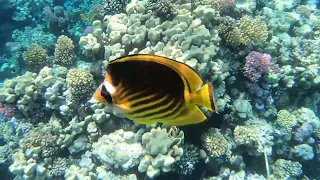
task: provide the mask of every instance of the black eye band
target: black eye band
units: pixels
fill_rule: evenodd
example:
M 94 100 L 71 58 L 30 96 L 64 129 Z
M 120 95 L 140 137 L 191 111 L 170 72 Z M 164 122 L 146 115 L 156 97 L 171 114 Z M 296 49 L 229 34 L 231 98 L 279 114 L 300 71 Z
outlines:
M 113 103 L 111 95 L 107 90 L 103 84 L 101 94 L 108 103 L 111 104 Z

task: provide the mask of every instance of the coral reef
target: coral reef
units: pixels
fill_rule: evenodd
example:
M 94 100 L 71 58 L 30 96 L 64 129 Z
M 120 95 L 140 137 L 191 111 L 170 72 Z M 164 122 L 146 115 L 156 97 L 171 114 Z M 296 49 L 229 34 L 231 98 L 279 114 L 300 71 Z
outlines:
M 68 72 L 67 77 L 67 85 L 69 94 L 71 99 L 78 102 L 84 102 L 88 100 L 88 98 L 93 92 L 95 88 L 95 82 L 92 75 L 88 70 L 84 69 L 72 69 Z
M 14 179 L 161 179 L 320 179 L 316 170 L 320 168 L 320 112 L 319 74 L 320 14 L 318 1 L 285 1 L 273 0 L 269 1 L 199 0 L 82 0 L 72 1 L 50 0 L 10 0 L 1 4 L 0 46 L 0 160 L 1 170 L 6 169 Z M 113 106 L 106 106 L 94 100 L 92 94 L 101 82 L 110 61 L 130 54 L 152 54 L 167 57 L 189 66 L 202 77 L 203 83 L 211 83 L 214 99 L 218 114 L 209 112 L 201 108 L 208 118 L 204 123 L 184 127 L 168 126 L 164 124 L 140 125 L 128 120 Z
M 74 48 L 73 41 L 69 38 L 66 36 L 62 35 L 60 36 L 59 37 L 57 43 L 55 47 L 54 59 L 54 63 L 60 65 L 65 66 L 69 66 L 73 64 L 74 60 Z
M 35 43 L 33 43 L 28 47 L 27 51 L 24 52 L 23 55 L 24 62 L 28 65 L 30 69 L 37 72 L 38 71 L 49 63 L 49 57 L 47 54 L 45 49 L 44 49 L 39 45 Z

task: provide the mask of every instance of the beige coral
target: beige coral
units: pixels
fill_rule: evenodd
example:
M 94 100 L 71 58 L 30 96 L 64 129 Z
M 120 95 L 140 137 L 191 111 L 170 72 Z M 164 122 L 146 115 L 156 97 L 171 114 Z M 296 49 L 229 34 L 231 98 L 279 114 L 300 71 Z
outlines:
M 290 113 L 289 111 L 285 110 L 280 110 L 277 114 L 276 124 L 280 126 L 281 127 L 285 128 L 288 132 L 292 132 L 291 131 L 294 126 L 296 126 L 297 122 L 295 115 L 291 114 Z
M 54 59 L 54 63 L 57 64 L 64 66 L 69 66 L 73 64 L 74 56 L 74 47 L 72 39 L 67 37 L 68 36 L 61 35 L 58 39 L 57 43 L 55 47 Z
M 23 53 L 23 58 L 25 62 L 29 67 L 31 70 L 36 72 L 38 71 L 49 62 L 49 57 L 47 54 L 45 49 L 44 49 L 39 45 L 35 43 L 32 43 L 28 48 L 26 52 Z
M 75 68 L 70 70 L 69 71 L 67 75 L 67 85 L 70 96 L 71 99 L 77 102 L 84 102 L 90 99 L 95 87 L 95 82 L 93 78 L 93 75 L 86 69 L 82 69 L 78 68 L 78 69 Z
M 219 129 L 215 128 L 210 128 L 207 132 L 203 134 L 201 138 L 202 142 L 203 145 L 205 149 L 211 157 L 216 158 L 223 156 L 227 156 L 231 154 L 230 148 L 231 148 L 230 144 L 228 142 L 225 138 L 221 133 Z
M 235 47 L 238 46 L 243 45 L 247 45 L 252 41 L 257 41 L 257 42 L 266 40 L 268 35 L 267 28 L 266 24 L 259 19 L 253 19 L 248 16 L 244 16 L 238 22 L 231 20 L 226 22 L 219 25 L 219 31 L 222 37 L 226 42 L 228 44 Z

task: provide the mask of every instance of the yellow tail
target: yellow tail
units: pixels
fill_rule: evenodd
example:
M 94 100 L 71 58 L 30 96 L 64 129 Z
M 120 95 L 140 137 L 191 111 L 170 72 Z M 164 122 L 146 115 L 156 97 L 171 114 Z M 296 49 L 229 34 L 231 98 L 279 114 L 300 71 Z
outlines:
M 195 93 L 193 94 L 189 94 L 189 96 L 188 98 L 190 103 L 196 104 L 201 106 L 211 111 L 216 112 L 217 112 L 216 107 L 214 95 L 212 86 L 209 82 L 202 87 Z

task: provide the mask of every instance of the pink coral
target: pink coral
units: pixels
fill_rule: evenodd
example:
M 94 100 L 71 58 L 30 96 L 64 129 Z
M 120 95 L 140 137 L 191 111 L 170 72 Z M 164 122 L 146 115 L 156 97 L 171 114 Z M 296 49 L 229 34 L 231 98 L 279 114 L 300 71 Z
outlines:
M 246 62 L 244 68 L 244 76 L 248 77 L 251 81 L 256 82 L 258 81 L 262 74 L 268 71 L 271 65 L 271 56 L 268 54 L 264 54 L 254 51 L 252 51 L 246 58 Z
M 1 114 L 4 118 L 5 117 L 9 118 L 14 116 L 15 112 L 16 109 L 12 106 L 5 104 L 0 103 L 0 116 Z

